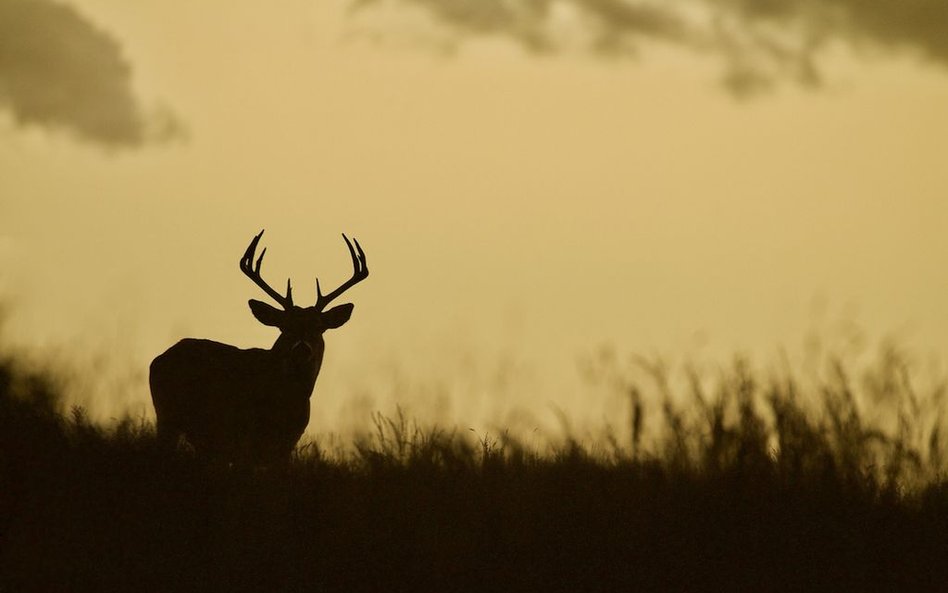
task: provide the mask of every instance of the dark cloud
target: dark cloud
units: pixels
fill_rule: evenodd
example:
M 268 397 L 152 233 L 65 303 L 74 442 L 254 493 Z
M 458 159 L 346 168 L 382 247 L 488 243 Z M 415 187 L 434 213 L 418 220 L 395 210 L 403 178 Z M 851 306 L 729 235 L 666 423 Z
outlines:
M 111 35 L 95 26 L 73 8 L 52 0 L 0 0 L 0 108 L 9 111 L 17 125 L 34 125 L 70 131 L 81 139 L 112 147 L 130 147 L 176 135 L 181 129 L 170 114 L 146 114 L 132 90 L 131 83 L 132 72 L 119 44 Z
M 558 14 L 567 13 L 574 25 L 580 25 L 588 49 L 599 55 L 634 55 L 644 43 L 659 42 L 717 56 L 725 65 L 724 84 L 736 94 L 747 94 L 769 88 L 784 78 L 812 86 L 820 84 L 819 58 L 829 45 L 840 42 L 857 50 L 905 51 L 948 68 L 948 0 L 491 0 L 353 0 L 356 10 L 386 5 L 420 7 L 462 39 L 467 36 L 495 35 L 511 38 L 532 52 L 550 53 L 561 51 L 567 44 L 556 22 Z

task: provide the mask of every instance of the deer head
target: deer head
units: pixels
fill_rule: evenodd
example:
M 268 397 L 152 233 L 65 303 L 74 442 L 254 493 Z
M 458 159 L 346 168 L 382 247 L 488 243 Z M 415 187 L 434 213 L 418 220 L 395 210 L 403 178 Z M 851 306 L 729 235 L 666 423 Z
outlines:
M 255 318 L 263 324 L 278 328 L 282 334 L 272 349 L 290 357 L 295 366 L 304 366 L 313 361 L 321 361 L 324 344 L 322 336 L 324 331 L 342 326 L 350 317 L 354 306 L 348 303 L 325 310 L 329 304 L 351 287 L 368 277 L 366 257 L 357 240 L 342 235 L 352 258 L 353 272 L 352 277 L 327 295 L 322 294 L 318 277 L 316 283 L 317 299 L 315 305 L 308 307 L 298 307 L 293 302 L 291 282 L 287 281 L 286 295 L 282 295 L 263 280 L 260 272 L 266 248 L 264 248 L 254 262 L 256 249 L 264 231 L 260 231 L 252 240 L 240 261 L 240 270 L 280 305 L 280 309 L 252 298 L 248 303 Z

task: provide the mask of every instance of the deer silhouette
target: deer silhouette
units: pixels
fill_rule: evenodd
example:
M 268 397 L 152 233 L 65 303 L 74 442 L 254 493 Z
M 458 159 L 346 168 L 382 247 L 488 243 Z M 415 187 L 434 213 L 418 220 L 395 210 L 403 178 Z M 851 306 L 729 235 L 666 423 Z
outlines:
M 311 397 L 324 355 L 323 331 L 340 327 L 350 319 L 354 305 L 344 304 L 325 310 L 329 303 L 369 275 L 365 255 L 358 241 L 343 236 L 351 256 L 354 270 L 352 277 L 327 295 L 323 295 L 316 279 L 317 300 L 314 306 L 303 308 L 294 305 L 289 279 L 285 297 L 262 280 L 260 271 L 266 247 L 254 262 L 257 245 L 263 235 L 263 230 L 253 238 L 240 261 L 239 269 L 281 306 L 282 310 L 253 299 L 249 301 L 251 312 L 262 324 L 278 328 L 281 334 L 270 349 L 243 349 L 210 340 L 185 338 L 154 359 L 150 367 L 149 383 L 157 418 L 157 437 L 162 446 L 175 447 L 182 435 L 201 457 L 237 462 L 267 463 L 285 460 L 291 454 L 309 421 Z

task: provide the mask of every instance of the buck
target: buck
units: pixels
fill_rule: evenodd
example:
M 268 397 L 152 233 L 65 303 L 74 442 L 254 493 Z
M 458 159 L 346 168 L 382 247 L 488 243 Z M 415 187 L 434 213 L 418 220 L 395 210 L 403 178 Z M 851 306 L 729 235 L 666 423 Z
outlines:
M 256 249 L 262 236 L 263 230 L 253 238 L 240 261 L 239 269 L 279 305 L 279 309 L 257 300 L 249 300 L 250 311 L 262 324 L 280 329 L 280 335 L 270 349 L 243 349 L 210 340 L 185 338 L 154 359 L 150 367 L 149 381 L 157 419 L 157 435 L 161 445 L 175 447 L 182 436 L 202 457 L 238 462 L 265 463 L 287 459 L 307 426 L 310 414 L 310 400 L 324 355 L 323 331 L 340 327 L 349 320 L 354 306 L 345 303 L 326 310 L 328 304 L 368 276 L 365 254 L 358 242 L 343 236 L 351 256 L 354 270 L 351 278 L 325 296 L 316 280 L 316 305 L 304 308 L 294 305 L 289 279 L 284 297 L 265 282 L 260 273 L 265 247 L 254 264 Z

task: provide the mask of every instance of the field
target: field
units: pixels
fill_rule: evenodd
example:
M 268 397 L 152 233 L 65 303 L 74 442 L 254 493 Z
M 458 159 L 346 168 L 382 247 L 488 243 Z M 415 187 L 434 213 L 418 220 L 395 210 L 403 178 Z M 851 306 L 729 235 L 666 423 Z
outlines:
M 107 427 L 91 423 L 79 409 L 62 410 L 55 372 L 28 369 L 11 355 L 0 361 L 0 591 L 350 591 L 948 591 L 948 484 L 944 480 L 947 441 L 942 427 L 944 384 L 935 380 L 921 390 L 905 360 L 891 348 L 858 374 L 840 360 L 828 360 L 818 381 L 803 380 L 789 371 L 766 375 L 738 361 L 710 381 L 685 373 L 677 383 L 655 368 L 651 384 L 625 384 L 629 399 L 628 431 L 589 440 L 567 435 L 557 441 L 531 446 L 512 434 L 478 435 L 469 431 L 417 426 L 402 414 L 374 416 L 375 430 L 343 446 L 306 442 L 285 467 L 252 468 L 203 463 L 184 447 L 172 455 L 157 449 L 151 424 L 129 418 Z M 892 412 L 876 418 L 872 406 Z

